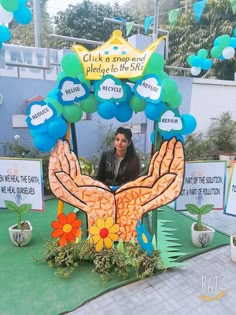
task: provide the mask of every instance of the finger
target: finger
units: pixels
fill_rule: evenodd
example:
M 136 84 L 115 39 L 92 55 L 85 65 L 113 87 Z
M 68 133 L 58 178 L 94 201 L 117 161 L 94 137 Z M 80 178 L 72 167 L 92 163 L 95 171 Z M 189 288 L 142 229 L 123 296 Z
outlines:
M 177 141 L 175 145 L 174 152 L 174 158 L 170 166 L 170 171 L 171 173 L 175 173 L 179 175 L 179 176 L 183 176 L 185 163 L 184 152 L 183 145 L 181 141 Z
M 174 154 L 173 154 L 176 141 L 176 138 L 173 138 L 169 141 L 168 141 L 165 154 L 161 162 L 159 172 L 160 172 L 160 176 L 164 174 L 169 172 L 169 169 L 174 156 Z

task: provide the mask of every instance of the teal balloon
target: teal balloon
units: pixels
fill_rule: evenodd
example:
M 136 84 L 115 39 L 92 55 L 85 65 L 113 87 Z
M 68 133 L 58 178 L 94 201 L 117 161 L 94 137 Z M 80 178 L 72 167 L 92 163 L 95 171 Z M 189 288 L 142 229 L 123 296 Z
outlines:
M 187 58 L 187 62 L 191 67 L 192 65 L 192 60 L 194 56 L 195 58 L 195 55 L 189 55 Z
M 83 111 L 87 113 L 93 113 L 97 111 L 98 102 L 94 96 L 95 95 L 90 94 L 86 99 L 80 101 L 80 106 Z
M 222 53 L 222 49 L 223 50 L 220 46 L 215 46 L 211 49 L 210 53 L 211 57 L 216 58 L 220 57 Z
M 81 120 L 83 113 L 82 109 L 77 105 L 67 105 L 63 107 L 63 116 L 67 122 L 74 123 L 75 123 Z
M 200 49 L 197 54 L 197 56 L 204 59 L 207 58 L 208 54 L 208 51 L 205 49 Z
M 182 129 L 181 134 L 186 135 L 192 133 L 196 128 L 197 124 L 196 120 L 193 115 L 187 114 L 183 114 L 182 116 L 181 114 L 181 118 L 183 125 L 183 131 Z
M 162 101 L 167 102 L 168 104 L 169 100 L 173 99 L 173 97 L 177 94 L 178 90 L 178 88 L 177 84 L 174 80 L 170 79 L 167 79 L 162 81 Z
M 169 100 L 169 105 L 172 109 L 176 109 L 181 105 L 182 101 L 182 96 L 178 91 L 172 100 L 171 98 L 170 102 Z
M 162 71 L 161 71 L 159 75 L 159 77 L 162 81 L 166 79 L 169 79 L 169 76 L 166 72 Z
M 226 34 L 219 37 L 219 46 L 223 49 L 229 46 L 230 44 L 230 39 L 231 39 L 229 35 Z
M 72 53 L 70 53 L 65 55 L 64 55 L 61 61 L 61 65 L 64 72 L 69 76 L 75 76 L 84 73 L 82 64 L 76 54 Z
M 11 37 L 11 33 L 9 29 L 7 29 L 9 28 L 3 25 L 0 25 L 0 42 L 5 42 L 9 41 Z
M 57 78 L 58 79 L 56 79 L 58 83 L 65 77 L 68 76 L 64 71 L 62 71 L 58 73 Z
M 138 112 L 142 112 L 144 109 L 146 105 L 146 101 L 143 99 L 141 99 L 137 97 L 134 95 L 133 95 L 130 100 L 129 104 L 130 106 L 133 110 L 133 111 Z
M 159 54 L 154 52 L 150 58 L 144 70 L 143 74 L 145 75 L 153 73 L 158 74 L 160 74 L 161 70 L 162 72 L 165 64 L 165 61 L 162 55 Z
M 0 3 L 3 8 L 7 11 L 10 12 L 14 12 L 19 6 L 19 0 L 1 0 Z

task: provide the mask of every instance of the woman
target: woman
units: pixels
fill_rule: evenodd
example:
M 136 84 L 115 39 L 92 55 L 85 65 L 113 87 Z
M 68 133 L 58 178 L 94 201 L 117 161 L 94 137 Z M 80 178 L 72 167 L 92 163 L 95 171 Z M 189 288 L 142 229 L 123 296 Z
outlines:
M 99 165 L 98 172 L 96 178 L 98 180 L 109 186 L 118 186 L 132 180 L 136 179 L 139 174 L 140 170 L 140 162 L 135 150 L 134 145 L 132 139 L 132 134 L 131 130 L 127 128 L 119 127 L 115 134 L 114 149 L 103 153 Z

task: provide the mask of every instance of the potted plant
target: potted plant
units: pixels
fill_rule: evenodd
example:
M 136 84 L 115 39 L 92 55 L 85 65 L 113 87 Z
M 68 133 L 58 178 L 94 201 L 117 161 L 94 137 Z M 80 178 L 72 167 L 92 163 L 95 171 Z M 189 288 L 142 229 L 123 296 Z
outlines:
M 207 214 L 208 213 L 213 209 L 214 205 L 212 204 L 207 204 L 200 207 L 199 207 L 194 204 L 186 204 L 186 208 L 191 214 L 196 215 L 197 215 L 197 222 L 194 222 L 191 227 L 191 231 L 192 241 L 193 245 L 197 247 L 205 247 L 210 244 L 213 239 L 215 233 L 214 229 L 204 224 L 203 226 L 202 221 L 201 219 L 203 214 Z
M 221 160 L 225 160 L 227 163 L 227 167 L 231 167 L 231 161 L 235 159 L 236 153 L 236 121 L 233 120 L 230 112 L 223 112 L 219 118 L 212 118 L 213 121 L 208 131 L 208 136 L 212 143 L 215 148 L 215 151 L 218 152 L 219 158 Z
M 23 214 L 27 214 L 30 210 L 32 206 L 31 204 L 22 204 L 18 205 L 14 202 L 6 200 L 4 200 L 6 208 L 10 210 L 11 211 L 16 213 L 16 221 L 17 223 L 10 227 L 9 228 L 9 232 L 10 238 L 14 245 L 18 246 L 19 247 L 26 246 L 30 241 L 32 237 L 32 226 L 30 222 L 28 221 L 23 221 L 22 222 L 21 217 Z

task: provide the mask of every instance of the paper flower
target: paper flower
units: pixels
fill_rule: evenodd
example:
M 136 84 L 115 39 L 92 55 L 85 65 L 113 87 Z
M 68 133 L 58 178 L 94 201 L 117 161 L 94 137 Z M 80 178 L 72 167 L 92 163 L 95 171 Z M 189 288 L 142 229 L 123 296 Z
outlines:
M 109 217 L 105 220 L 104 220 L 100 218 L 96 221 L 96 225 L 94 225 L 89 228 L 90 238 L 90 243 L 94 244 L 95 246 L 96 244 L 95 249 L 97 252 L 101 251 L 103 247 L 108 248 L 108 249 L 112 247 L 113 242 L 118 240 L 120 238 L 117 234 L 119 230 L 119 226 L 118 224 L 114 224 L 114 221 L 112 217 Z
M 137 235 L 137 240 L 142 250 L 147 252 L 148 256 L 150 256 L 151 255 L 153 250 L 154 250 L 153 246 L 151 242 L 151 236 L 148 232 L 143 224 L 138 220 L 138 223 L 136 227 Z
M 70 212 L 67 216 L 63 213 L 59 214 L 57 218 L 57 221 L 52 221 L 51 225 L 54 229 L 54 231 L 50 235 L 54 238 L 59 238 L 60 236 L 59 244 L 60 246 L 64 246 L 68 243 L 74 242 L 76 237 L 81 237 L 82 233 L 82 231 L 78 228 L 80 228 L 82 224 L 81 220 L 77 219 L 76 220 L 76 215 L 74 212 Z

